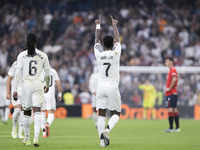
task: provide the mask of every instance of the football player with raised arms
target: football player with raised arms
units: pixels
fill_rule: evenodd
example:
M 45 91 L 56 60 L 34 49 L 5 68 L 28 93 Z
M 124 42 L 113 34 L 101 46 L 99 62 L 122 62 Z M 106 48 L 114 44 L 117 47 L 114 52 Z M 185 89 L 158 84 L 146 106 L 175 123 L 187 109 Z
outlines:
M 21 77 L 18 85 L 18 99 L 16 102 L 12 97 L 12 103 L 14 108 L 13 117 L 12 115 L 13 123 L 12 134 L 11 134 L 13 138 L 24 138 L 23 134 L 22 136 L 23 124 L 23 114 L 24 112 L 21 105 L 21 98 L 22 88 L 21 90 L 22 86 L 22 80 Z M 11 98 L 11 91 L 13 92 L 13 78 L 15 75 L 17 63 L 17 61 L 15 61 L 12 65 L 8 73 L 7 84 L 6 82 L 7 88 L 7 92 L 6 97 L 9 101 Z M 19 118 L 19 128 L 18 137 L 17 134 L 17 122 Z M 11 87 L 12 85 L 12 88 L 9 87 Z
M 41 125 L 43 133 L 43 137 L 49 137 L 50 133 L 50 129 L 49 128 L 52 123 L 53 123 L 54 117 L 54 113 L 56 109 L 55 91 L 55 83 L 56 83 L 58 90 L 59 94 L 58 92 L 57 100 L 60 101 L 62 100 L 62 89 L 58 74 L 57 73 L 55 69 L 51 68 L 50 71 L 50 77 L 49 92 L 44 94 L 44 101 L 43 105 L 41 109 L 41 117 L 42 117 L 41 121 Z M 48 117 L 46 122 L 46 120 L 46 109 L 48 112 Z
M 121 52 L 121 47 L 118 29 L 117 28 L 117 20 L 113 19 L 112 15 L 111 18 L 114 31 L 114 38 L 112 36 L 108 35 L 106 35 L 103 39 L 103 45 L 104 51 L 102 48 L 99 37 L 100 36 L 101 16 L 99 16 L 99 19 L 95 20 L 96 27 L 95 36 L 95 41 L 94 50 L 95 56 L 97 60 L 98 72 L 98 79 L 97 100 L 97 110 L 99 110 L 98 123 L 98 131 L 100 139 L 100 147 L 105 147 L 109 145 L 109 133 L 114 127 L 117 123 L 118 122 L 121 110 L 121 98 L 118 87 L 120 78 L 119 73 L 120 60 Z M 106 109 L 110 110 L 112 115 L 108 122 L 106 129 L 105 128 Z M 115 37 L 115 43 L 114 40 Z
M 18 100 L 18 92 L 17 94 L 18 85 L 20 78 L 21 74 L 20 71 L 23 70 L 22 73 L 22 93 L 21 102 L 24 113 L 23 123 L 25 139 L 24 138 L 23 143 L 27 146 L 31 145 L 30 138 L 30 124 L 31 110 L 33 107 L 34 121 L 34 136 L 33 143 L 35 147 L 39 147 L 39 138 L 41 122 L 41 107 L 43 103 L 44 99 L 44 93 L 47 93 L 49 89 L 50 73 L 50 67 L 48 57 L 45 53 L 41 51 L 36 48 L 37 42 L 37 38 L 35 34 L 33 33 L 29 33 L 26 38 L 27 38 L 26 49 L 25 47 L 24 51 L 19 54 L 17 58 L 17 62 L 16 73 L 14 79 L 13 94 L 14 100 Z M 44 88 L 44 77 L 43 70 L 45 73 L 46 86 Z

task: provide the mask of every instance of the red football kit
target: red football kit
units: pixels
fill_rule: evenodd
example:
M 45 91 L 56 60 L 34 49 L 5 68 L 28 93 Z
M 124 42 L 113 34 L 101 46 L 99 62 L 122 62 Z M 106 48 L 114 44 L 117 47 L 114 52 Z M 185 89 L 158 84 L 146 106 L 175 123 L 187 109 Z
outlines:
M 177 90 L 176 87 L 177 89 L 178 78 L 178 74 L 174 66 L 172 68 L 171 66 L 169 73 L 168 74 L 166 86 L 166 89 L 170 87 L 172 80 L 173 77 L 175 76 L 177 79 L 175 84 L 169 92 L 166 91 L 165 94 L 165 96 L 168 96 L 173 94 L 177 94 Z

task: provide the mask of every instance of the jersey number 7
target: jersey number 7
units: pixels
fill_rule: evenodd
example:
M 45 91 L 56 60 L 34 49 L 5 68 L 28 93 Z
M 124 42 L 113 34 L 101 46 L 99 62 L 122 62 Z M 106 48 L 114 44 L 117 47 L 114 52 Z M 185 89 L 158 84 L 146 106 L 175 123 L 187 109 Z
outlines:
M 110 68 L 111 64 L 109 63 L 103 63 L 103 65 L 107 65 L 107 67 L 105 71 L 105 74 L 107 78 L 108 76 L 108 72 Z

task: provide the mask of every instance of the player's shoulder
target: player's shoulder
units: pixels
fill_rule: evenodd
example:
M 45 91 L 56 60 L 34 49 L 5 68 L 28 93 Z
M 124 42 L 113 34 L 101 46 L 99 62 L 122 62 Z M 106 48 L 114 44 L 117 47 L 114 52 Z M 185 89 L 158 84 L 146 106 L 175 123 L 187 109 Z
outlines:
M 13 68 L 17 65 L 17 61 L 14 61 L 11 67 L 12 68 Z
M 43 57 L 47 57 L 47 54 L 38 49 L 36 49 L 36 53 L 42 56 Z
M 27 56 L 28 54 L 27 55 L 27 50 L 20 52 L 18 56 L 19 57 Z
M 58 72 L 53 68 L 50 68 L 50 72 L 54 73 L 54 74 Z
M 173 65 L 170 70 L 172 72 L 177 72 L 175 67 Z

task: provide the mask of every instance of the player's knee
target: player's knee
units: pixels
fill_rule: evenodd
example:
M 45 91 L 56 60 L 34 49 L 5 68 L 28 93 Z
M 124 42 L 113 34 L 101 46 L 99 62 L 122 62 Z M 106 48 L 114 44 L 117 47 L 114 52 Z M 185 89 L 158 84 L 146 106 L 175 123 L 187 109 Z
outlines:
M 29 111 L 24 111 L 24 115 L 29 116 L 31 116 L 31 110 L 27 110 Z
M 41 112 L 41 108 L 39 107 L 33 107 L 33 113 L 37 112 Z
M 106 109 L 99 109 L 99 116 L 101 116 L 105 117 L 106 115 Z
M 113 115 L 117 115 L 120 116 L 120 112 L 119 112 L 115 110 L 113 111 L 111 111 L 112 116 Z

